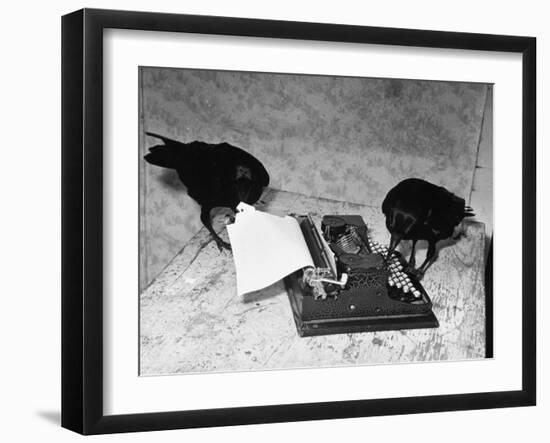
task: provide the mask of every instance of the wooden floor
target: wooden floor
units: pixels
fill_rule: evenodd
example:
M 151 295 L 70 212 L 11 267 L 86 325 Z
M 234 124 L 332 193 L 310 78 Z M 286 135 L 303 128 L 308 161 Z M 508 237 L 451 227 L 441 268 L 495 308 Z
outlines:
M 457 243 L 441 248 L 438 261 L 426 272 L 423 284 L 433 303 L 433 310 L 440 323 L 438 329 L 376 332 L 301 338 L 297 334 L 287 295 L 281 281 L 244 299 L 237 297 L 234 265 L 230 251 L 219 252 L 205 228 L 199 232 L 140 296 L 140 374 L 147 375 L 218 371 L 238 371 L 422 361 L 456 360 L 485 358 L 484 227 L 482 223 L 470 223 L 465 226 L 465 235 Z M 281 191 L 269 190 L 264 197 L 265 204 L 258 205 L 257 209 L 280 215 L 289 213 L 322 215 L 329 214 L 360 214 L 369 226 L 370 233 L 375 240 L 387 245 L 389 238 L 380 209 L 348 203 L 310 197 Z M 421 263 L 426 250 L 419 249 L 416 263 Z M 224 229 L 221 238 L 228 239 Z

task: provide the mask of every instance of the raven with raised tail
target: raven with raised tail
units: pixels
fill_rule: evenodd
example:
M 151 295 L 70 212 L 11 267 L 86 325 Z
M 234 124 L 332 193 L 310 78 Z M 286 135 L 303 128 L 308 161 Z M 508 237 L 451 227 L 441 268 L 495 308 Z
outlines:
M 241 202 L 254 205 L 259 199 L 263 190 L 269 183 L 269 175 L 262 163 L 253 156 L 240 148 L 231 145 L 227 143 L 213 144 L 197 141 L 186 143 L 179 142 L 157 134 L 146 132 L 149 136 L 159 139 L 164 143 L 149 148 L 149 152 L 144 158 L 150 164 L 175 170 L 181 181 L 187 188 L 188 195 L 196 201 L 201 207 L 200 219 L 212 235 L 220 250 L 224 248 L 231 249 L 229 244 L 221 239 L 212 227 L 210 212 L 214 207 L 227 207 L 236 212 L 236 206 Z
M 401 182 L 389 191 L 382 204 L 382 211 L 386 218 L 386 226 L 391 235 L 390 245 L 387 257 L 389 259 L 398 245 L 403 240 L 412 240 L 412 247 L 408 270 L 421 278 L 429 267 L 436 260 L 436 242 L 451 237 L 457 227 L 465 217 L 475 216 L 471 207 L 465 205 L 465 200 L 442 187 L 417 178 L 410 178 Z M 415 247 L 418 240 L 428 240 L 428 248 L 426 258 L 422 265 L 415 270 Z

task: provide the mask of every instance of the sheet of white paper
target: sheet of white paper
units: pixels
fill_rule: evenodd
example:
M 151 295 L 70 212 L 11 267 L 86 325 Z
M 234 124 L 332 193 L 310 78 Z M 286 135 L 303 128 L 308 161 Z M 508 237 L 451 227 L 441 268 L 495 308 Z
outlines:
M 313 266 L 313 262 L 300 228 L 296 219 L 290 216 L 280 217 L 256 210 L 252 207 L 240 204 L 243 211 L 236 214 L 235 222 L 227 227 L 236 269 L 237 285 L 237 291 L 240 296 L 269 286 L 293 272 L 307 266 Z

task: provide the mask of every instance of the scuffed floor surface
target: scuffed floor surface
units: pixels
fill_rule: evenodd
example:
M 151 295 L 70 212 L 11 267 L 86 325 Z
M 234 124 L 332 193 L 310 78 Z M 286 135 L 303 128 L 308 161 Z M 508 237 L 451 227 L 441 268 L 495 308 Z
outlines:
M 433 303 L 433 310 L 440 323 L 439 329 L 374 332 L 301 338 L 297 334 L 287 295 L 282 281 L 242 299 L 236 294 L 235 273 L 231 252 L 220 252 L 204 228 L 195 236 L 140 296 L 140 375 L 153 375 L 217 371 L 240 371 L 385 363 L 475 359 L 485 357 L 485 300 L 483 277 L 484 225 L 470 222 L 466 227 L 466 235 L 456 243 L 441 250 L 439 259 L 426 273 L 423 284 Z M 288 213 L 312 213 L 316 218 L 326 214 L 361 214 L 375 240 L 387 244 L 388 236 L 380 209 L 273 190 L 269 190 L 258 209 L 280 215 Z M 421 264 L 426 250 L 419 249 L 416 262 Z M 221 237 L 227 240 L 225 228 Z

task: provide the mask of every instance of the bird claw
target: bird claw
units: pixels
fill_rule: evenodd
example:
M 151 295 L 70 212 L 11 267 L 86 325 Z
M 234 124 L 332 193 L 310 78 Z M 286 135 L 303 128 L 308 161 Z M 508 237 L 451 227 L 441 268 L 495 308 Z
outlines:
M 215 239 L 216 243 L 219 250 L 221 252 L 224 250 L 222 249 L 226 249 L 229 251 L 233 250 L 232 249 L 230 244 L 226 242 L 221 239 Z
M 409 272 L 416 277 L 416 279 L 420 281 L 424 276 L 424 271 L 423 271 L 420 269 L 414 269 Z
M 414 276 L 417 280 L 421 280 L 422 279 L 424 275 L 424 271 L 420 270 L 422 269 L 417 269 L 413 266 L 409 264 L 404 268 L 404 272 L 407 274 Z

